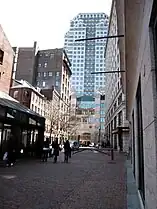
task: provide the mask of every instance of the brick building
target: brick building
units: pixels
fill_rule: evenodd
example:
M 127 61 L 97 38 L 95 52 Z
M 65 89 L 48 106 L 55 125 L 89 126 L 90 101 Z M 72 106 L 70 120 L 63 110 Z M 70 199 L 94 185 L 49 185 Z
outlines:
M 21 48 L 13 47 L 13 48 L 15 52 L 15 55 L 13 67 L 13 71 L 15 75 L 15 79 L 19 80 L 23 79 L 30 83 L 31 85 L 35 85 L 36 83 L 36 62 L 37 46 L 37 42 L 34 42 L 34 43 L 33 47 L 19 47 Z
M 35 87 L 38 87 L 42 89 L 50 89 L 54 86 L 58 93 L 60 94 L 62 102 L 61 103 L 61 112 L 65 112 L 68 111 L 70 95 L 70 78 L 72 74 L 71 69 L 71 64 L 64 49 L 60 48 L 61 49 L 55 49 L 41 50 L 37 51 L 37 44 L 38 43 L 34 42 L 34 47 L 19 47 L 21 48 L 14 47 L 15 55 L 13 69 L 15 79 L 20 80 L 22 79 L 25 80 Z
M 6 93 L 9 93 L 9 90 L 11 82 L 12 69 L 13 59 L 14 53 L 10 44 L 0 24 L 0 91 L 2 91 Z

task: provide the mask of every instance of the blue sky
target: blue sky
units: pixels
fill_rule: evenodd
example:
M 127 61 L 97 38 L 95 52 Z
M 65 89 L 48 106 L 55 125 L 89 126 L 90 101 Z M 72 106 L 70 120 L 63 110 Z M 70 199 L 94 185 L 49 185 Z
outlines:
M 26 0 L 3 0 L 1 3 L 0 22 L 12 46 L 33 46 L 33 41 L 37 41 L 40 49 L 53 48 L 62 47 L 64 42 L 64 34 L 68 31 L 71 19 L 79 13 L 90 12 L 103 12 L 109 15 L 112 0 L 96 0 L 92 2 L 91 0 L 55 0 Z

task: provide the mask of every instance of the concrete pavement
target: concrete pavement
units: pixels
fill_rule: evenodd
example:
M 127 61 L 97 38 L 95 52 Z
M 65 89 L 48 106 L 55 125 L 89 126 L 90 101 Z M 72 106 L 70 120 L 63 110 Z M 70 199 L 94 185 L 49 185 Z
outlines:
M 16 165 L 15 167 L 9 168 L 0 168 L 0 209 L 126 209 L 126 180 L 125 157 L 121 154 L 116 154 L 115 159 L 115 163 L 111 163 L 109 156 L 99 153 L 91 151 L 84 151 L 72 156 L 71 162 L 68 164 L 61 163 L 53 164 L 51 160 L 45 164 L 37 161 L 33 161 L 28 163 Z

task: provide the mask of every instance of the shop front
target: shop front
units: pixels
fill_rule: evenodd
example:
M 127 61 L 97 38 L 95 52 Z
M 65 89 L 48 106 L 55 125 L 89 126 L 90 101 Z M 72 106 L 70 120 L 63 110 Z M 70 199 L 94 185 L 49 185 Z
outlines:
M 45 118 L 40 116 L 40 115 L 31 110 L 26 107 L 15 101 L 10 99 L 0 98 L 0 158 L 2 158 L 4 154 L 7 150 L 7 146 L 8 140 L 9 140 L 11 135 L 13 135 L 14 141 L 13 143 L 15 148 L 17 152 L 17 156 L 21 157 L 22 156 L 39 156 L 41 152 L 41 148 L 44 140 L 45 120 Z

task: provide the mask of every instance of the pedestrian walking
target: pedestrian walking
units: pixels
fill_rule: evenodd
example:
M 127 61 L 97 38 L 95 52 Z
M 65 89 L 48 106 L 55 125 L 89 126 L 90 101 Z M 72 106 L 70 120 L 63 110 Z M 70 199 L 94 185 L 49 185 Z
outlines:
M 58 138 L 56 138 L 53 144 L 54 154 L 53 152 L 54 159 L 54 163 L 58 162 L 57 161 L 58 155 L 59 157 L 59 152 L 60 148 L 58 142 Z
M 6 165 L 9 166 L 13 166 L 16 160 L 14 144 L 14 138 L 13 134 L 11 134 L 9 140 L 8 141 L 7 148 L 7 152 L 6 150 L 7 154 L 7 159 L 6 157 L 7 160 Z
M 60 145 L 59 158 L 59 162 L 63 163 L 64 161 L 64 146 L 62 145 Z
M 65 144 L 64 145 L 64 162 L 68 163 L 69 156 L 70 158 L 71 156 L 71 149 L 70 145 L 69 140 L 66 140 Z
M 49 149 L 49 141 L 47 138 L 45 142 L 44 140 L 43 149 L 42 161 L 44 162 L 47 162 Z

